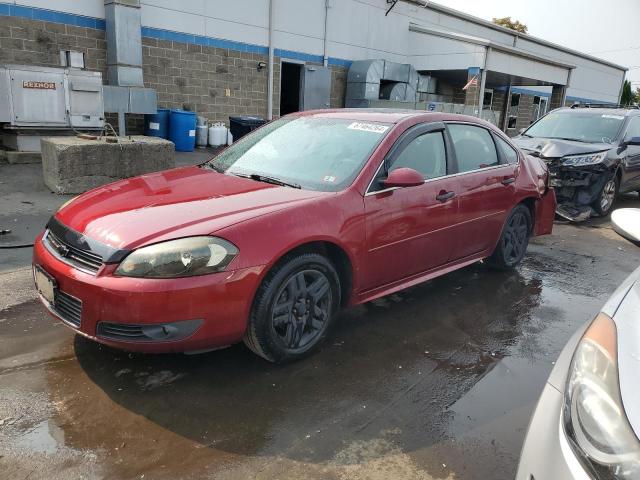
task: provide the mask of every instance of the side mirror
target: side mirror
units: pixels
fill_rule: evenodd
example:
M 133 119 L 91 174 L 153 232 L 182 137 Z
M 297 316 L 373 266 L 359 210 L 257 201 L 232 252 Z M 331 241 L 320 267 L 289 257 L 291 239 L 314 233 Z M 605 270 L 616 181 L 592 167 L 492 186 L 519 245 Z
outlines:
M 611 219 L 614 230 L 620 235 L 629 240 L 637 244 L 640 244 L 640 208 L 622 208 L 614 211 L 611 215 Z
M 518 132 L 521 136 L 526 130 L 526 128 L 522 127 L 524 128 L 520 128 L 518 131 Z
M 382 181 L 382 183 L 385 188 L 400 187 L 410 187 L 422 185 L 425 181 L 423 175 L 411 168 L 402 167 L 391 171 L 386 180 Z
M 640 146 L 640 137 L 636 137 L 638 136 L 631 138 L 625 142 L 627 146 L 628 145 L 635 146 Z

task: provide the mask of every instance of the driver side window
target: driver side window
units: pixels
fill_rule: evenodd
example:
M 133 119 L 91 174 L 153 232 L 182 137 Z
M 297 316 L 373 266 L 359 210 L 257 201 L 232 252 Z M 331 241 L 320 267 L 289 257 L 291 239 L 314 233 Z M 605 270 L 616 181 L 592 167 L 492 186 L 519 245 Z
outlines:
M 397 157 L 389 169 L 389 172 L 402 167 L 414 169 L 423 175 L 426 180 L 441 177 L 446 175 L 446 151 L 442 132 L 431 132 L 419 136 L 412 140 L 402 151 Z
M 629 124 L 625 138 L 625 140 L 629 140 L 632 138 L 636 137 L 640 137 L 640 117 L 634 117 L 636 118 L 632 118 Z

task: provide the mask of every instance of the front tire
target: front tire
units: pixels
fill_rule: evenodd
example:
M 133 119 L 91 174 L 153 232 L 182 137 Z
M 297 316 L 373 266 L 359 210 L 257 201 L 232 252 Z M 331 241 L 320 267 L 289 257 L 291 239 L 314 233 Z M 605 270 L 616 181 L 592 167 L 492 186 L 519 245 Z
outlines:
M 615 175 L 606 181 L 596 199 L 592 205 L 592 207 L 600 216 L 605 217 L 612 211 L 619 188 L 619 182 L 617 176 Z
M 286 258 L 270 272 L 266 276 L 258 290 L 254 301 L 248 327 L 243 341 L 253 352 L 271 362 L 280 363 L 297 360 L 309 355 L 324 339 L 339 309 L 340 303 L 340 281 L 336 269 L 326 257 L 315 253 L 304 253 Z
M 528 244 L 532 223 L 532 218 L 529 208 L 522 204 L 518 204 L 511 212 L 505 223 L 500 239 L 493 253 L 485 262 L 495 268 L 505 270 L 511 269 L 518 265 L 524 257 Z

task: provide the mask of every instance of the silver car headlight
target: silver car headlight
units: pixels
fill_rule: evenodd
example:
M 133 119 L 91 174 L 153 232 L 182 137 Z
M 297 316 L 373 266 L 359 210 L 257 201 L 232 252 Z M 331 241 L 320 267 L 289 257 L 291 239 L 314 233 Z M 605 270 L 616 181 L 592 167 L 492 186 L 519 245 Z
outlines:
M 597 478 L 610 479 L 638 479 L 640 474 L 640 444 L 629 423 L 624 410 L 620 394 L 617 363 L 617 341 L 615 324 L 612 319 L 601 313 L 593 322 L 581 340 L 574 354 L 565 395 L 564 416 L 565 431 L 575 452 L 585 466 Z
M 601 153 L 583 155 L 567 156 L 563 157 L 562 166 L 581 166 L 594 165 L 602 162 L 607 156 L 607 152 L 599 152 Z
M 223 271 L 238 254 L 237 247 L 224 239 L 206 236 L 190 237 L 160 243 L 135 250 L 126 257 L 115 271 L 115 275 L 142 278 L 173 278 L 203 275 Z

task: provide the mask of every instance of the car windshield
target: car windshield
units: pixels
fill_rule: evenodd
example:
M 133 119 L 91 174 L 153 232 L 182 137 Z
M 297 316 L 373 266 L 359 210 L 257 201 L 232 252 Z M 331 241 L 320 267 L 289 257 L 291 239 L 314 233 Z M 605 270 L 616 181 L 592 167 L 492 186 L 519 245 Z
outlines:
M 612 143 L 618 136 L 624 120 L 624 116 L 612 114 L 591 112 L 587 113 L 564 113 L 558 112 L 547 115 L 524 132 L 525 136 L 572 140 L 593 143 Z
M 319 117 L 294 117 L 279 119 L 248 135 L 222 152 L 205 165 L 228 174 L 251 177 L 257 180 L 270 181 L 312 190 L 329 191 L 339 191 L 351 183 L 355 178 L 373 151 L 391 128 L 391 124 Z

